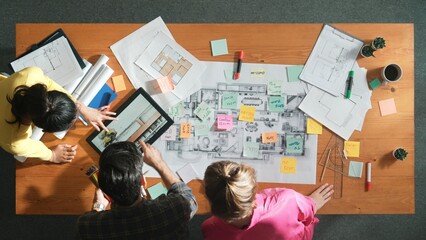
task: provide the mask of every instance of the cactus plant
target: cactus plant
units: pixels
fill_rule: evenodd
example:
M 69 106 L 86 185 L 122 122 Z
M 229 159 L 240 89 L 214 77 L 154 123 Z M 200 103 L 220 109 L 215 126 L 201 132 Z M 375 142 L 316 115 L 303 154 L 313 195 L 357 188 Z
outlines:
M 401 160 L 401 161 L 405 159 L 407 157 L 408 153 L 404 148 L 398 147 L 400 148 L 395 149 L 393 153 L 393 155 L 397 160 Z
M 371 57 L 371 56 L 375 57 L 374 55 L 374 51 L 375 51 L 372 47 L 368 45 L 364 45 L 361 49 L 360 54 L 362 55 L 360 56 L 367 57 Z
M 385 40 L 381 37 L 377 37 L 372 41 L 371 46 L 374 50 L 382 49 L 382 48 L 386 47 L 386 45 Z

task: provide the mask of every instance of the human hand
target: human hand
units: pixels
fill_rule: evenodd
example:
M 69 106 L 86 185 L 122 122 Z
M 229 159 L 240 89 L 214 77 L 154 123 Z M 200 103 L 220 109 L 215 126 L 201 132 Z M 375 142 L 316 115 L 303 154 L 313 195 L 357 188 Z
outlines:
M 143 161 L 149 165 L 154 168 L 158 171 L 158 169 L 164 162 L 161 156 L 161 153 L 155 148 L 153 146 L 142 141 L 138 141 L 141 146 L 143 153 Z
M 92 126 L 98 131 L 100 131 L 100 127 L 106 131 L 108 132 L 108 130 L 105 126 L 103 122 L 103 121 L 108 120 L 113 120 L 117 118 L 115 118 L 110 116 L 115 116 L 116 114 L 117 113 L 108 111 L 109 107 L 110 106 L 104 106 L 98 109 L 96 109 L 89 107 L 85 106 L 84 104 L 78 103 L 79 108 L 80 112 L 87 121 L 89 121 Z
M 317 211 L 321 208 L 330 200 L 332 195 L 334 192 L 333 187 L 334 189 L 334 186 L 327 183 L 318 188 L 310 195 L 309 196 L 313 199 L 316 204 L 316 211 Z
M 94 196 L 93 203 L 99 202 L 100 203 L 106 208 L 109 204 L 110 202 L 105 198 L 104 194 L 100 188 L 96 188 Z
M 67 163 L 72 162 L 72 161 L 76 154 L 77 145 L 72 146 L 68 144 L 59 144 L 61 145 L 57 145 L 52 151 L 52 156 L 50 160 L 48 161 L 55 163 Z

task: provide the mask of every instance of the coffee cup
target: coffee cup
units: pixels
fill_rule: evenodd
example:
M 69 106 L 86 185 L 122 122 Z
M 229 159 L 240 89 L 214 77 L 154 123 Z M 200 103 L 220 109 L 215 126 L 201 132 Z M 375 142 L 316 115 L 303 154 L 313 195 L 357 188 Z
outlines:
M 383 80 L 382 84 L 385 85 L 388 83 L 392 83 L 397 81 L 400 80 L 403 74 L 403 71 L 401 67 L 397 64 L 389 64 L 384 67 L 381 72 L 381 76 Z

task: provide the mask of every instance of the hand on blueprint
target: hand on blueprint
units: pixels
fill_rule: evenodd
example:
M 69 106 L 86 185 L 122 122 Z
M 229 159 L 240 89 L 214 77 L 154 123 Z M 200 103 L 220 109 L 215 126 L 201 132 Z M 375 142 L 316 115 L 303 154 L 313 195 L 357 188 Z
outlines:
M 48 161 L 55 163 L 68 163 L 72 161 L 76 154 L 77 145 L 72 146 L 68 144 L 61 144 L 57 146 L 52 151 L 52 156 L 50 160 Z
M 108 111 L 109 106 L 104 106 L 98 109 L 96 109 L 88 107 L 81 103 L 77 103 L 78 108 L 80 112 L 86 120 L 90 122 L 93 127 L 98 131 L 100 131 L 100 127 L 106 131 L 108 132 L 108 130 L 103 123 L 103 121 L 108 120 L 113 120 L 117 118 L 115 118 L 110 116 L 115 116 L 116 114 L 117 113 Z
M 317 211 L 321 208 L 330 200 L 332 195 L 334 192 L 333 188 L 334 186 L 327 183 L 318 188 L 310 195 L 308 196 L 311 197 L 313 199 L 316 205 L 316 211 Z

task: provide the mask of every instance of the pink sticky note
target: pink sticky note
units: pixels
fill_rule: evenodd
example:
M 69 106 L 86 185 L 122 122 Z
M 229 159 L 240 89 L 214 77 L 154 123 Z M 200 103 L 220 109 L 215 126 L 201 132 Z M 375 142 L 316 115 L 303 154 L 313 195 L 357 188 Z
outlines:
M 233 119 L 232 115 L 219 114 L 218 116 L 217 114 L 217 128 L 221 130 L 231 130 L 233 127 Z
M 159 86 L 162 93 L 166 93 L 171 91 L 174 90 L 174 86 L 175 87 L 172 81 L 169 76 L 165 76 L 156 80 Z
M 380 111 L 381 111 L 381 115 L 384 116 L 392 114 L 397 113 L 396 107 L 395 104 L 394 98 L 390 98 L 390 99 L 379 101 Z
M 125 90 L 126 90 L 126 88 L 123 77 L 122 75 L 117 75 L 119 76 L 112 77 L 112 81 L 114 86 L 115 92 L 119 92 Z

